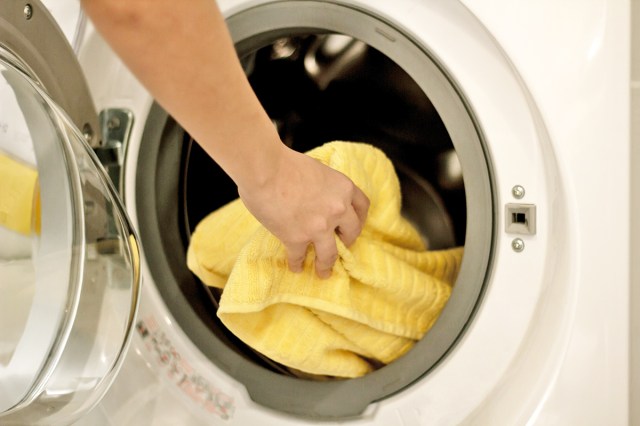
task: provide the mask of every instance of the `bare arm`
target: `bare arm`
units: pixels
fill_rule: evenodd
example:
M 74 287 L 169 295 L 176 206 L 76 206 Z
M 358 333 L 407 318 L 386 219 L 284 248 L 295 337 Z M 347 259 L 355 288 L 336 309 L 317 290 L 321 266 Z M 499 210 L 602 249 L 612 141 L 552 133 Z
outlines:
M 278 135 L 256 98 L 243 73 L 222 17 L 214 0 L 193 0 L 178 2 L 171 0 L 83 0 L 83 6 L 97 28 L 127 65 L 159 102 L 174 116 L 237 183 L 245 177 L 243 171 L 247 169 L 260 171 L 255 140 L 261 141 L 259 153 L 267 159 L 276 159 L 282 149 Z
M 233 179 L 246 206 L 287 248 L 290 269 L 300 270 L 308 244 L 314 244 L 316 251 L 316 270 L 320 276 L 328 276 L 337 255 L 334 237 L 336 231 L 348 246 L 359 234 L 367 214 L 368 199 L 349 179 L 308 157 L 291 150 L 282 144 L 274 127 L 253 92 L 243 72 L 221 13 L 214 0 L 192 0 L 181 2 L 173 0 L 82 0 L 83 7 L 98 30 L 159 103 L 194 137 L 205 150 Z

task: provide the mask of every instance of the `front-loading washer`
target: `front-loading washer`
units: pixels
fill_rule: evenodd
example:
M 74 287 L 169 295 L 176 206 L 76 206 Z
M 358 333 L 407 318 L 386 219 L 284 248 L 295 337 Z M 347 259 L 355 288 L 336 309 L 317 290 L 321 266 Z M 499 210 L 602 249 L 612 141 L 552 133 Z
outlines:
M 80 424 L 312 424 L 316 423 L 391 424 L 626 424 L 629 419 L 628 339 L 629 253 L 629 138 L 628 83 L 629 49 L 629 4 L 598 2 L 576 4 L 461 1 L 230 1 L 219 2 L 249 79 L 286 143 L 302 151 L 330 139 L 362 140 L 377 145 L 393 159 L 402 180 L 407 214 L 437 247 L 464 245 L 464 260 L 450 300 L 433 329 L 404 357 L 363 377 L 344 381 L 299 377 L 239 343 L 214 317 L 218 296 L 198 282 L 185 267 L 185 249 L 194 226 L 208 212 L 235 197 L 233 185 L 199 149 L 196 142 L 156 103 L 89 25 L 76 51 L 101 120 L 92 126 L 85 117 L 74 121 L 89 140 L 96 133 L 93 147 L 122 198 L 139 237 L 143 284 L 129 349 L 107 394 L 89 413 L 33 410 L 26 396 L 4 420 L 18 419 L 21 412 L 44 424 L 76 420 Z M 135 278 L 136 243 L 120 263 Z M 121 232 L 121 240 L 133 241 L 134 231 Z M 79 408 L 92 408 L 97 398 Z

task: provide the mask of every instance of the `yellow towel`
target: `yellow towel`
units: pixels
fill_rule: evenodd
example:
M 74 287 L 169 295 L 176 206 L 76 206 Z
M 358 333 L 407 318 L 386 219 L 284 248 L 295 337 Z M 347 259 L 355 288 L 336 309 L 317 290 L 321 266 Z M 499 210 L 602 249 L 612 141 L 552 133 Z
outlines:
M 38 177 L 36 170 L 7 156 L 0 153 L 0 225 L 22 234 L 27 235 L 31 234 L 32 230 L 36 233 L 40 233 L 40 202 L 38 185 L 37 181 Z
M 255 220 L 238 199 L 209 215 L 197 226 L 188 249 L 187 262 L 190 269 L 207 285 L 223 288 L 218 315 L 225 325 L 245 343 L 279 363 L 307 373 L 340 377 L 359 377 L 372 370 L 375 364 L 387 364 L 408 351 L 433 325 L 447 301 L 462 258 L 462 248 L 427 252 L 418 233 L 401 215 L 400 187 L 392 164 L 380 150 L 365 144 L 342 142 L 333 142 L 310 151 L 309 155 L 350 177 L 369 197 L 371 204 L 368 217 L 360 237 L 349 249 L 338 238 L 339 258 L 329 279 L 319 279 L 314 272 L 312 249 L 308 254 L 302 274 L 288 271 L 285 251 L 281 243 Z

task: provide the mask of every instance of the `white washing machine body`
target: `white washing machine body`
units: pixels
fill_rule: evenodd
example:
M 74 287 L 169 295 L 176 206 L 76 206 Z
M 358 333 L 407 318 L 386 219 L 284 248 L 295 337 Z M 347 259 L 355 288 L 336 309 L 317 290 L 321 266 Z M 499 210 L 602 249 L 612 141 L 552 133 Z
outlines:
M 192 323 L 176 317 L 169 306 L 168 293 L 157 286 L 157 264 L 146 255 L 152 248 L 143 243 L 141 299 L 131 346 L 119 374 L 105 398 L 77 424 L 205 424 L 270 425 L 332 423 L 363 425 L 418 424 L 627 424 L 629 420 L 629 272 L 630 114 L 629 109 L 630 3 L 601 1 L 539 2 L 412 0 L 346 0 L 334 2 L 299 1 L 225 0 L 218 2 L 239 45 L 261 33 L 296 26 L 343 33 L 365 41 L 393 59 L 396 50 L 405 49 L 397 63 L 427 91 L 437 91 L 438 79 L 422 80 L 420 62 L 410 58 L 428 56 L 457 96 L 480 143 L 461 164 L 473 176 L 473 154 L 488 168 L 487 185 L 478 189 L 491 224 L 481 221 L 475 224 L 481 234 L 487 260 L 483 267 L 468 266 L 467 276 L 479 273 L 482 283 L 468 318 L 455 340 L 429 371 L 378 400 L 368 401 L 361 413 L 331 419 L 289 414 L 254 401 L 253 394 L 230 367 L 213 363 L 197 339 Z M 153 113 L 154 101 L 89 25 L 79 48 L 79 58 L 98 110 L 129 110 L 133 123 L 123 163 L 123 201 L 135 227 L 145 227 L 146 213 L 139 211 L 142 145 Z M 513 232 L 512 208 L 535 205 L 535 232 Z M 278 394 L 283 389 L 264 383 L 267 392 Z M 468 210 L 470 224 L 476 211 Z M 459 131 L 447 125 L 450 134 Z
M 371 404 L 361 416 L 344 422 L 358 424 L 624 424 L 628 423 L 629 276 L 628 156 L 629 152 L 629 4 L 624 2 L 486 2 L 469 0 L 462 2 L 428 1 L 397 1 L 337 2 L 371 15 L 406 34 L 436 57 L 467 100 L 485 137 L 493 172 L 498 221 L 491 271 L 482 301 L 462 339 L 429 374 L 395 395 Z M 166 310 L 148 272 L 140 314 L 166 342 L 150 344 L 140 337 L 134 340 L 135 351 L 129 355 L 145 365 L 148 387 L 140 387 L 128 398 L 115 397 L 107 411 L 128 420 L 154 417 L 159 425 L 189 419 L 197 423 L 264 424 L 305 424 L 314 422 L 262 408 L 250 399 L 242 385 L 211 364 L 190 341 Z M 143 120 L 152 101 L 117 62 L 106 72 L 95 69 L 101 50 L 92 45 L 90 36 L 83 60 L 100 108 L 129 106 Z M 504 205 L 518 201 L 511 190 L 519 184 L 527 191 L 522 201 L 537 206 L 537 235 L 522 237 L 525 249 L 519 253 L 511 246 L 517 236 L 504 231 Z M 224 15 L 233 16 L 265 2 L 220 1 Z M 132 188 L 136 171 L 127 169 L 127 188 Z M 135 205 L 134 191 L 125 191 L 126 205 Z M 141 139 L 141 126 L 134 130 L 133 141 Z M 167 349 L 174 354 L 171 361 L 161 359 Z M 134 221 L 145 220 L 131 210 Z

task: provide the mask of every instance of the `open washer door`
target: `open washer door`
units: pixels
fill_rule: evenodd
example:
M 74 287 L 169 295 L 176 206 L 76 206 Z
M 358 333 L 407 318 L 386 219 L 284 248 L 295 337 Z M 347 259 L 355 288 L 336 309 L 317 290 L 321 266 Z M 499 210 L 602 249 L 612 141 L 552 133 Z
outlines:
M 88 143 L 99 140 L 95 133 L 97 118 L 80 69 L 71 48 L 45 8 L 39 3 L 8 0 L 0 4 L 0 424 L 55 424 L 73 421 L 93 407 L 107 390 L 118 370 L 129 341 L 137 307 L 140 281 L 140 261 L 137 240 L 114 189 Z

